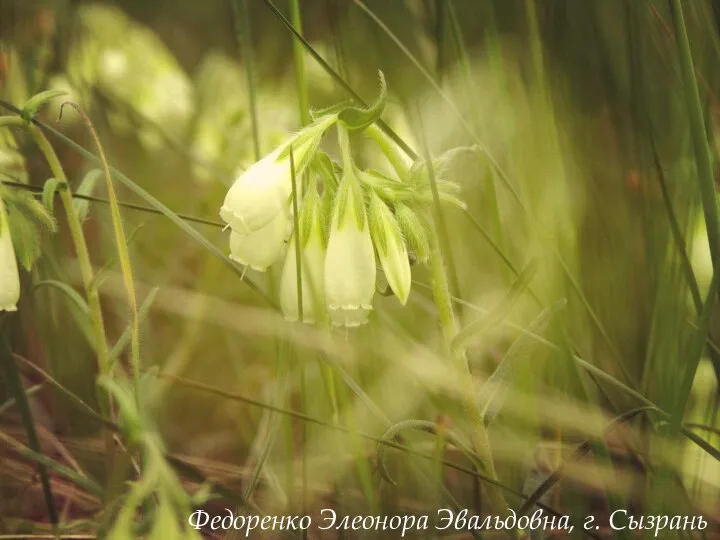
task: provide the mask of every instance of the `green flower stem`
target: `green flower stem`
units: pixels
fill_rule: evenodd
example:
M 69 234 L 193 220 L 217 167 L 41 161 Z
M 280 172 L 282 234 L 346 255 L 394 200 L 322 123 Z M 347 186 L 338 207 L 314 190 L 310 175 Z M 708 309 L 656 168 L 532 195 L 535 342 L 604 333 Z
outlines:
M 68 226 L 75 249 L 89 309 L 97 357 L 99 375 L 108 375 L 109 365 L 109 357 L 99 293 L 93 283 L 94 277 L 88 249 L 82 228 L 81 222 L 74 207 L 72 194 L 70 190 L 66 188 L 59 190 L 60 199 L 67 217 Z M 42 131 L 32 123 L 28 123 L 27 127 L 33 139 L 46 159 L 54 177 L 67 185 L 67 178 L 57 155 Z M 108 473 L 113 469 L 114 444 L 111 431 L 107 431 L 105 441 Z M 97 387 L 97 397 L 101 415 L 109 418 L 111 408 L 109 398 Z
M 311 122 L 309 110 L 309 106 L 308 87 L 305 66 L 304 49 L 301 42 L 297 40 L 293 40 L 293 50 L 296 78 L 296 84 L 298 95 L 298 101 L 301 125 L 305 126 Z M 302 36 L 302 23 L 299 0 L 291 0 L 291 22 L 297 32 Z
M 381 151 L 388 160 L 400 179 L 406 179 L 408 174 L 409 168 L 404 161 L 394 142 L 377 126 L 374 124 L 365 129 L 365 134 L 371 138 L 378 146 Z
M 431 236 L 431 248 L 430 261 L 433 295 L 447 352 L 450 357 L 453 369 L 458 381 L 458 388 L 460 400 L 470 425 L 473 448 L 484 468 L 483 472 L 493 481 L 497 483 L 497 477 L 493 462 L 483 416 L 479 407 L 473 385 L 473 378 L 464 352 L 453 350 L 452 343 L 460 330 L 453 310 L 452 297 L 448 276 L 455 276 L 454 267 L 451 256 L 449 236 L 437 187 L 431 155 L 426 139 L 422 135 L 423 151 L 428 170 L 428 177 L 433 197 L 435 227 Z M 496 484 L 485 483 L 489 512 L 502 517 L 508 512 L 508 506 L 503 495 Z M 422 127 L 422 117 L 418 108 L 417 115 L 421 135 L 425 133 Z M 444 260 L 444 254 L 448 255 L 449 273 Z M 514 532 L 510 532 L 511 537 L 517 536 Z
M 140 408 L 140 334 L 137 301 L 129 250 L 122 221 L 116 192 L 105 153 L 96 130 L 86 113 L 77 104 L 70 102 L 64 104 L 72 106 L 82 118 L 87 128 L 91 134 L 96 144 L 101 162 L 105 179 L 115 239 L 120 267 L 126 291 L 127 299 L 131 317 L 131 357 L 136 400 Z M 63 109 L 61 105 L 60 113 L 61 117 Z
M 493 462 L 486 430 L 475 396 L 472 379 L 467 360 L 463 352 L 452 352 L 450 344 L 458 333 L 458 327 L 452 306 L 452 299 L 439 240 L 437 235 L 433 235 L 430 261 L 433 284 L 433 295 L 444 340 L 450 355 L 454 370 L 458 378 L 458 389 L 460 394 L 461 402 L 472 430 L 471 437 L 473 447 L 478 457 L 485 467 L 483 471 L 492 481 L 498 481 Z M 508 507 L 503 495 L 495 485 L 486 483 L 485 488 L 488 498 L 489 511 L 501 516 L 506 514 Z

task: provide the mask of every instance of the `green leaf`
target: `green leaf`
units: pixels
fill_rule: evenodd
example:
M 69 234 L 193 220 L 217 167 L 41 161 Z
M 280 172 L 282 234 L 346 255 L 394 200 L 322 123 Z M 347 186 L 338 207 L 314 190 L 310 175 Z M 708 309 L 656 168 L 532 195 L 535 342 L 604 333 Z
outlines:
M 429 259 L 430 253 L 430 247 L 425 226 L 418 215 L 406 205 L 402 204 L 397 204 L 396 209 L 395 216 L 400 227 L 400 229 L 409 247 L 419 262 L 424 263 Z
M 532 349 L 539 343 L 527 334 L 523 334 L 513 343 L 496 369 L 479 391 L 478 400 L 486 425 L 492 423 L 502 407 L 509 391 L 513 379 L 516 375 L 519 363 L 531 356 Z M 531 334 L 538 335 L 544 331 L 554 314 L 566 305 L 566 300 L 562 299 L 552 306 L 543 310 L 532 322 L 528 328 Z
M 100 169 L 92 169 L 86 174 L 77 190 L 74 192 L 78 195 L 87 196 L 91 195 L 103 173 Z M 85 221 L 89 212 L 89 201 L 85 199 L 76 198 L 72 201 L 81 222 Z
M 132 335 L 132 322 L 126 328 L 110 351 L 108 357 L 108 362 L 111 367 L 130 342 Z M 155 286 L 147 295 L 143 303 L 139 308 L 137 316 L 139 325 L 143 324 L 157 295 L 159 288 Z
M 79 328 L 88 344 L 92 347 L 96 346 L 95 340 L 89 316 L 89 308 L 84 298 L 76 291 L 68 285 L 63 282 L 56 280 L 44 280 L 35 284 L 33 290 L 37 290 L 42 287 L 49 287 L 57 290 L 64 294 L 66 298 L 70 300 L 70 304 L 68 307 L 70 314 Z
M 56 193 L 61 189 L 64 189 L 67 185 L 63 182 L 55 178 L 50 178 L 45 183 L 43 187 L 42 198 L 42 202 L 44 206 L 50 214 L 54 214 L 54 202 Z
M 336 172 L 336 168 L 335 164 L 329 156 L 325 152 L 319 151 L 314 156 L 314 160 L 313 167 L 316 173 L 320 176 L 327 187 L 334 189 L 338 188 L 339 182 Z
M 22 109 L 22 116 L 25 120 L 29 121 L 36 115 L 39 108 L 43 105 L 63 95 L 67 95 L 67 92 L 59 89 L 53 89 L 51 90 L 43 91 L 30 98 L 25 104 Z
M 309 189 L 303 200 L 300 208 L 299 223 L 299 228 L 301 247 L 306 245 L 310 237 L 312 230 L 314 224 L 318 218 L 318 214 L 321 210 L 320 206 L 321 202 L 315 186 L 313 184 Z
M 385 79 L 383 74 L 380 70 L 379 74 L 380 84 L 380 92 L 378 97 L 374 104 L 367 108 L 359 107 L 347 107 L 338 114 L 339 121 L 343 123 L 349 131 L 361 131 L 374 123 L 380 119 L 384 111 L 387 99 L 387 89 Z
M 387 254 L 387 243 L 388 245 L 387 235 L 388 231 L 385 225 L 385 217 L 384 212 L 387 208 L 380 198 L 373 193 L 370 198 L 370 202 L 368 211 L 368 215 L 372 240 L 378 252 L 384 255 Z
M 61 292 L 79 308 L 82 313 L 89 314 L 89 308 L 86 302 L 80 294 L 66 283 L 56 280 L 44 280 L 37 282 L 34 286 L 34 290 L 44 286 L 55 288 Z
M 23 207 L 22 209 L 33 219 L 36 224 L 41 226 L 49 232 L 55 232 L 57 228 L 56 221 L 43 204 L 32 197 L 28 196 L 23 199 L 19 204 Z
M 536 259 L 531 259 L 522 271 L 510 289 L 496 307 L 485 317 L 470 324 L 457 333 L 451 343 L 451 349 L 456 352 L 461 353 L 467 349 L 471 343 L 479 341 L 482 336 L 508 316 L 515 304 L 528 288 L 538 269 L 538 264 Z
M 36 226 L 33 220 L 28 217 L 18 206 L 14 205 L 8 207 L 8 222 L 10 233 L 18 262 L 25 270 L 30 271 L 34 264 L 41 254 L 39 234 Z

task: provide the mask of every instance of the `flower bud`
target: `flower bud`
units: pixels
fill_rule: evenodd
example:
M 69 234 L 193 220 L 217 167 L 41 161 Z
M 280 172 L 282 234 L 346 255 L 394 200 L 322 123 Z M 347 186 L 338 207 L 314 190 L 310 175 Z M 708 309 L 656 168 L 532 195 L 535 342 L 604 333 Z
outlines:
M 230 259 L 259 271 L 264 271 L 281 257 L 290 228 L 290 219 L 288 213 L 288 209 L 284 209 L 275 215 L 270 222 L 263 227 L 245 235 L 232 229 L 230 239 Z
M 353 171 L 348 169 L 338 189 L 334 206 L 324 270 L 325 278 L 325 291 L 330 318 L 333 325 L 338 325 L 352 327 L 364 324 L 372 307 L 372 301 L 375 290 L 376 270 L 374 251 L 361 189 Z
M 388 283 L 401 304 L 405 305 L 411 288 L 411 273 L 407 249 L 401 230 L 393 214 L 386 204 L 378 196 L 373 193 L 370 200 L 369 213 L 371 234 L 384 272 Z
M 287 208 L 292 189 L 290 162 L 290 148 L 292 148 L 296 177 L 298 181 L 309 162 L 324 132 L 335 120 L 335 116 L 328 116 L 307 127 L 288 142 L 275 150 L 251 166 L 238 177 L 229 190 L 220 211 L 221 218 L 232 227 L 235 232 L 247 234 L 265 226 L 282 210 Z
M 18 269 L 16 257 L 13 245 L 6 211 L 2 199 L 0 199 L 0 311 L 16 311 L 20 293 L 20 286 Z

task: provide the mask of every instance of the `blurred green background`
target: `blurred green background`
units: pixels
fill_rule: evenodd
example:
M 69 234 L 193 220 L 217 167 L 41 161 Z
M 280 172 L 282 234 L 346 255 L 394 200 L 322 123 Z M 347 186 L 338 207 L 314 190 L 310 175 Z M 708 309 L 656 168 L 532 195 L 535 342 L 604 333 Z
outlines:
M 662 416 L 644 413 L 603 432 L 608 421 L 642 404 L 637 396 L 578 366 L 578 357 L 672 414 L 682 401 L 682 382 L 712 275 L 684 82 L 669 2 L 657 0 L 366 0 L 300 0 L 303 34 L 316 52 L 367 102 L 377 94 L 379 69 L 386 75 L 390 96 L 384 119 L 419 154 L 425 138 L 433 155 L 468 147 L 453 162 L 448 177 L 461 185 L 467 211 L 448 209 L 457 314 L 462 328 L 485 320 L 488 326 L 467 352 L 478 390 L 511 349 L 515 356 L 508 396 L 489 432 L 501 483 L 527 495 L 564 459 L 570 460 L 562 481 L 543 502 L 578 518 L 631 506 L 645 513 L 707 514 L 717 520 L 720 504 L 719 419 L 720 321 L 713 317 L 683 418 L 714 452 L 668 432 Z M 377 295 L 370 325 L 335 335 L 329 346 L 318 329 L 288 325 L 247 283 L 276 296 L 279 271 L 250 272 L 242 279 L 164 216 L 125 207 L 122 214 L 130 246 L 139 302 L 157 292 L 142 328 L 142 363 L 155 399 L 142 413 L 159 430 L 167 451 L 241 493 L 260 476 L 252 501 L 271 514 L 306 505 L 309 513 L 330 505 L 348 512 L 407 512 L 447 505 L 447 491 L 464 507 L 481 507 L 475 483 L 463 473 L 390 451 L 395 487 L 378 476 L 374 444 L 357 433 L 381 437 L 387 426 L 412 417 L 464 431 L 467 423 L 448 372 L 426 267 L 414 265 L 412 298 L 404 308 L 391 296 Z M 301 126 L 292 36 L 263 0 L 175 0 L 99 2 L 0 0 L 0 98 L 20 108 L 35 93 L 51 88 L 65 90 L 91 117 L 112 165 L 177 213 L 210 222 L 188 222 L 224 253 L 229 239 L 216 214 L 235 176 Z M 20 313 L 3 326 L 29 389 L 43 382 L 30 399 L 43 450 L 58 461 L 103 475 L 100 427 L 25 363 L 37 365 L 71 394 L 96 409 L 96 362 L 82 314 L 63 292 L 37 283 L 55 279 L 80 290 L 81 281 L 62 212 L 58 211 L 59 233 L 41 236 L 42 255 L 32 272 L 24 273 Z M 720 5 L 716 1 L 683 1 L 708 140 L 715 160 L 714 130 L 718 119 Z M 85 231 L 99 282 L 109 341 L 113 343 L 129 324 L 108 206 L 93 200 L 85 204 Z M 46 510 L 28 462 L 0 444 L 0 533 L 43 527 Z M 52 175 L 31 138 L 19 130 L 3 130 L 0 141 L 1 179 L 40 187 Z M 109 524 L 117 508 L 91 496 L 82 497 L 60 476 L 52 481 L 69 519 Z M 74 191 L 101 198 L 108 197 L 96 166 L 51 137 Z M 310 106 L 319 110 L 349 97 L 308 53 L 304 53 Z M 42 108 L 39 118 L 93 152 L 95 147 L 80 117 L 71 109 L 55 124 L 63 97 Z M 273 411 L 263 402 L 349 427 L 349 435 Z M 22 426 L 11 407 L 0 416 L 0 429 L 15 440 L 26 441 Z M 387 168 L 376 151 L 359 135 L 358 158 L 364 165 Z M 520 274 L 532 262 L 536 269 L 516 302 L 507 303 Z M 440 452 L 431 437 L 408 435 L 406 442 L 429 453 Z M 594 444 L 589 456 L 572 461 L 572 450 L 587 438 Z M 118 187 L 121 202 L 148 205 L 128 190 Z M 567 302 L 544 319 L 537 316 L 563 299 Z M 290 17 L 290 3 L 276 0 L 278 9 Z M 447 460 L 464 462 L 454 449 L 447 448 Z M 327 388 L 335 388 L 338 408 L 333 407 Z M 192 492 L 198 479 L 183 478 Z M 12 397 L 4 385 L 0 404 Z M 318 357 L 330 357 L 330 373 Z

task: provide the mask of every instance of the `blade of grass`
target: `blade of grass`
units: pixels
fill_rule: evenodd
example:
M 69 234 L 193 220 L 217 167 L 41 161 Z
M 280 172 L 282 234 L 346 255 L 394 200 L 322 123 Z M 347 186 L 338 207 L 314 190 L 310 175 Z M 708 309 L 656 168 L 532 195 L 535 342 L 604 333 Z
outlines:
M 688 115 L 698 177 L 698 181 L 705 220 L 713 271 L 713 281 L 709 290 L 714 296 L 708 295 L 705 306 L 698 325 L 698 333 L 691 346 L 691 356 L 685 368 L 671 422 L 672 430 L 679 429 L 702 353 L 704 344 L 707 340 L 710 314 L 717 300 L 717 282 L 720 275 L 720 219 L 718 215 L 717 200 L 711 155 L 697 81 L 690 43 L 685 22 L 682 2 L 678 0 L 670 0 L 670 10 L 678 52 L 686 111 Z
M 540 500 L 557 482 L 561 480 L 563 471 L 570 463 L 577 461 L 590 452 L 592 448 L 592 441 L 588 439 L 577 446 L 570 457 L 563 461 L 558 468 L 553 471 L 523 503 L 518 511 L 518 515 L 524 515 L 531 511 Z M 603 428 L 602 433 L 604 436 L 618 425 L 629 421 L 639 414 L 646 412 L 654 411 L 653 407 L 643 406 L 629 411 L 613 419 Z
M 666 179 L 662 167 L 654 138 L 651 133 L 650 142 L 652 148 L 653 162 L 664 205 L 669 221 L 672 237 L 680 259 L 681 268 L 686 278 L 696 312 L 699 316 L 702 310 L 703 304 L 698 284 L 693 271 L 692 266 L 687 253 L 683 235 L 674 210 L 668 189 Z
M 224 228 L 225 224 L 221 222 L 184 214 L 178 213 L 176 215 L 183 220 L 193 222 L 218 228 Z M 162 211 L 148 206 L 122 201 L 118 201 L 118 205 L 124 208 L 157 215 L 164 215 Z M 43 188 L 41 187 L 28 185 L 13 180 L 3 181 L 3 185 L 9 187 L 30 191 L 34 194 L 42 194 Z M 73 199 L 79 199 L 106 204 L 110 204 L 110 200 L 100 197 L 82 194 L 75 192 L 71 192 Z M 10 178 L 0 171 L 0 178 Z
M 34 462 L 45 470 L 50 469 L 72 482 L 89 493 L 99 498 L 103 497 L 103 491 L 102 487 L 90 478 L 82 475 L 35 450 L 24 445 L 0 431 L 0 441 L 2 441 L 14 451 L 26 458 Z
M 229 0 L 233 16 L 232 19 L 239 52 L 245 68 L 252 135 L 255 161 L 259 161 L 262 155 L 261 150 L 257 106 L 256 75 L 255 71 L 254 52 L 252 44 L 252 31 L 247 0 Z
M 173 375 L 160 372 L 156 372 L 155 376 L 161 377 L 181 385 L 224 398 L 263 408 L 306 422 L 345 433 L 350 433 L 350 428 L 315 418 L 301 412 L 282 408 L 204 384 Z M 468 468 L 451 461 L 441 460 L 443 465 L 493 485 L 524 501 L 526 496 L 510 487 L 490 478 L 486 475 L 473 469 Z M 437 456 L 426 454 L 394 441 L 366 434 L 361 432 L 356 432 L 360 437 L 375 444 L 382 445 L 415 456 L 434 461 Z M 553 514 L 558 515 L 554 510 L 545 506 L 540 506 L 545 510 Z
M 130 341 L 132 332 L 132 327 L 130 324 L 123 332 L 109 353 L 109 360 L 112 367 L 115 361 L 119 356 Z M 138 310 L 138 320 L 139 324 L 142 324 L 146 318 L 159 291 L 159 287 L 154 287 L 147 295 L 143 303 Z
M 112 431 L 118 431 L 119 428 L 110 420 L 102 416 L 80 398 L 61 384 L 48 373 L 38 366 L 19 355 L 13 353 L 13 358 L 21 363 L 25 367 L 41 377 L 44 381 L 61 395 L 68 399 L 70 403 L 74 405 L 76 409 L 95 421 L 100 423 Z
M 27 436 L 29 445 L 32 452 L 41 455 L 41 451 L 30 406 L 16 364 L 12 359 L 10 346 L 4 336 L 0 336 L 0 362 L 2 366 L 3 379 L 8 388 L 13 392 Z M 55 527 L 59 522 L 53 494 L 47 470 L 45 463 L 37 462 L 37 468 L 51 525 Z M 0 322 L 0 331 L 5 324 L 9 317 L 1 317 Z
M 87 115 L 77 104 L 68 101 L 61 104 L 58 122 L 62 119 L 64 105 L 69 105 L 74 108 L 83 120 L 96 145 L 102 167 L 103 174 L 110 203 L 111 215 L 116 247 L 125 289 L 131 321 L 131 361 L 135 391 L 135 398 L 140 405 L 140 338 L 137 299 L 135 289 L 133 274 L 128 245 L 120 212 L 117 196 L 105 152 L 95 128 Z M 108 369 L 110 364 L 108 358 Z
M 0 418 L 5 414 L 17 404 L 17 400 L 11 396 L 10 398 L 0 405 Z M 27 397 L 33 396 L 33 395 L 41 390 L 45 387 L 44 383 L 40 383 L 33 386 L 27 389 L 25 393 Z

